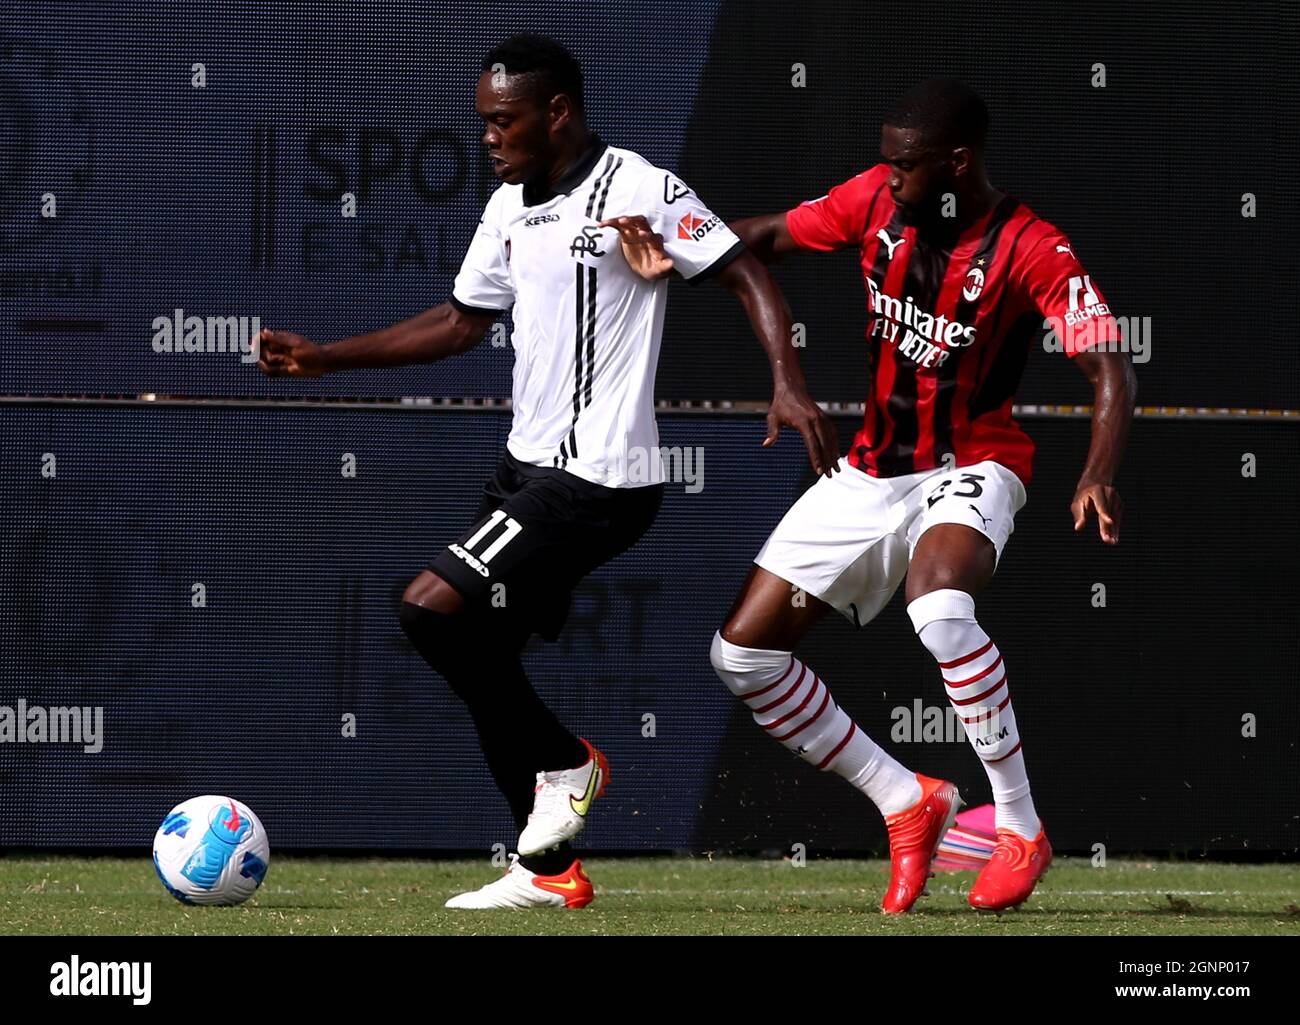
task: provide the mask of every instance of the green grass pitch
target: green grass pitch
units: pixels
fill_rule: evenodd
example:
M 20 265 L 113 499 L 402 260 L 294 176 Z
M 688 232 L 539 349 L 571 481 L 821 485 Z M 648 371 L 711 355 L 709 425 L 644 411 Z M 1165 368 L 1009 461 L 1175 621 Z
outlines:
M 1300 866 L 1111 859 L 1105 868 L 1093 867 L 1088 859 L 1060 857 L 1025 907 L 997 916 L 972 911 L 964 902 L 974 873 L 939 873 L 911 915 L 887 919 L 877 910 L 888 877 L 885 861 L 811 860 L 800 868 L 787 861 L 707 857 L 593 858 L 584 863 L 598 891 L 594 904 L 580 911 L 468 912 L 443 909 L 447 896 L 489 882 L 498 872 L 488 862 L 369 858 L 274 857 L 265 883 L 250 903 L 238 908 L 187 908 L 168 896 L 157 879 L 150 859 L 24 855 L 0 856 L 0 934 L 124 935 L 261 934 L 490 935 L 494 934 L 613 935 L 908 935 L 931 934 L 994 935 L 1294 935 L 1300 933 Z

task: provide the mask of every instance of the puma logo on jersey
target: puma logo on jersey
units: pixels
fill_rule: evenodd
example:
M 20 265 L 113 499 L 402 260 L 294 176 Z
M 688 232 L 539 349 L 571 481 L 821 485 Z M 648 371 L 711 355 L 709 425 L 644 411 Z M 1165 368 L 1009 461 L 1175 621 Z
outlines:
M 1069 245 L 1056 244 L 1055 251 L 1058 253 L 1067 253 L 1072 256 L 1074 255 Z
M 895 251 L 901 244 L 905 240 L 901 236 L 895 241 L 891 239 L 886 229 L 882 228 L 877 232 L 877 238 L 888 248 L 888 256 L 891 262 Z

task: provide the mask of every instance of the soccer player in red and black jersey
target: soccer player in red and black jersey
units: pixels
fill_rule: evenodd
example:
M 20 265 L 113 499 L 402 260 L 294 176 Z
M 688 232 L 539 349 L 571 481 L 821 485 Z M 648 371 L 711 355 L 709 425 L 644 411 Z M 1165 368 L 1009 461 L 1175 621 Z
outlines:
M 905 576 L 907 609 L 920 640 L 938 661 L 946 690 L 990 779 L 996 806 L 997 844 L 968 895 L 973 907 L 997 910 L 1024 902 L 1051 860 L 1051 848 L 1034 806 L 1002 654 L 977 622 L 974 598 L 991 579 L 1030 480 L 1034 444 L 1012 417 L 1013 399 L 1027 356 L 1047 327 L 1095 388 L 1091 446 L 1071 506 L 1075 531 L 1095 512 L 1103 543 L 1118 543 L 1122 505 L 1114 484 L 1133 410 L 1136 380 L 1109 306 L 1061 231 L 988 182 L 983 164 L 989 114 L 980 97 L 957 81 L 924 81 L 898 101 L 883 121 L 879 164 L 795 209 L 733 223 L 736 234 L 766 263 L 795 252 L 858 248 L 870 317 L 867 338 L 873 377 L 863 424 L 837 474 L 821 478 L 795 503 L 765 544 L 727 622 L 713 640 L 712 665 L 765 731 L 818 768 L 840 774 L 872 799 L 886 819 L 893 872 L 882 906 L 888 914 L 907 911 L 922 893 L 938 843 L 962 804 L 954 784 L 914 773 L 881 749 L 835 704 L 825 683 L 792 653 L 802 636 L 831 607 L 862 626 L 883 608 Z

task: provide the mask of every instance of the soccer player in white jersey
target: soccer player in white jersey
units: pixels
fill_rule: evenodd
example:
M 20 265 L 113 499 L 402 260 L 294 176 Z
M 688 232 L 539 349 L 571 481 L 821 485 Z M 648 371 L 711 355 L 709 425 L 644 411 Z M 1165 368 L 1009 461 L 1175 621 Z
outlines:
M 544 37 L 521 34 L 502 43 L 485 56 L 475 98 L 489 159 L 502 184 L 489 199 L 447 302 L 381 331 L 321 346 L 288 332 L 263 331 L 259 365 L 265 373 L 313 376 L 338 370 L 426 363 L 473 349 L 500 313 L 513 311 L 513 422 L 506 449 L 470 527 L 411 581 L 404 594 L 400 624 L 422 657 L 445 678 L 472 716 L 488 766 L 521 832 L 505 876 L 447 902 L 461 908 L 583 907 L 593 899 L 593 888 L 570 844 L 611 776 L 606 756 L 563 726 L 532 689 L 519 654 L 533 632 L 554 641 L 567 615 L 572 589 L 585 575 L 637 542 L 654 520 L 664 490 L 652 396 L 666 301 L 667 275 L 697 281 L 713 276 L 741 301 L 773 367 L 774 389 L 764 446 L 773 443 L 782 424 L 800 431 L 817 474 L 834 472 L 839 451 L 830 420 L 809 398 L 791 341 L 790 311 L 768 271 L 685 184 L 628 150 L 606 145 L 585 123 L 581 67 L 563 46 Z

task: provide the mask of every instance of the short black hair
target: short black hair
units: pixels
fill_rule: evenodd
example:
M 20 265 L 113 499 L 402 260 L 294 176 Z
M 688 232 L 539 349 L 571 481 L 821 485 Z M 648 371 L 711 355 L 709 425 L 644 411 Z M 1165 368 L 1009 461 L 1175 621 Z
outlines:
M 579 113 L 584 113 L 583 80 L 581 66 L 568 49 L 556 40 L 539 34 L 521 33 L 512 36 L 490 50 L 482 61 L 482 71 L 492 71 L 500 64 L 508 75 L 528 75 L 530 91 L 539 104 L 546 104 L 555 96 L 562 93 L 568 96 Z
M 884 123 L 901 128 L 919 129 L 929 144 L 967 146 L 980 151 L 986 144 L 989 127 L 989 113 L 983 100 L 975 91 L 958 80 L 946 78 L 931 78 L 918 83 L 895 102 L 884 116 Z

